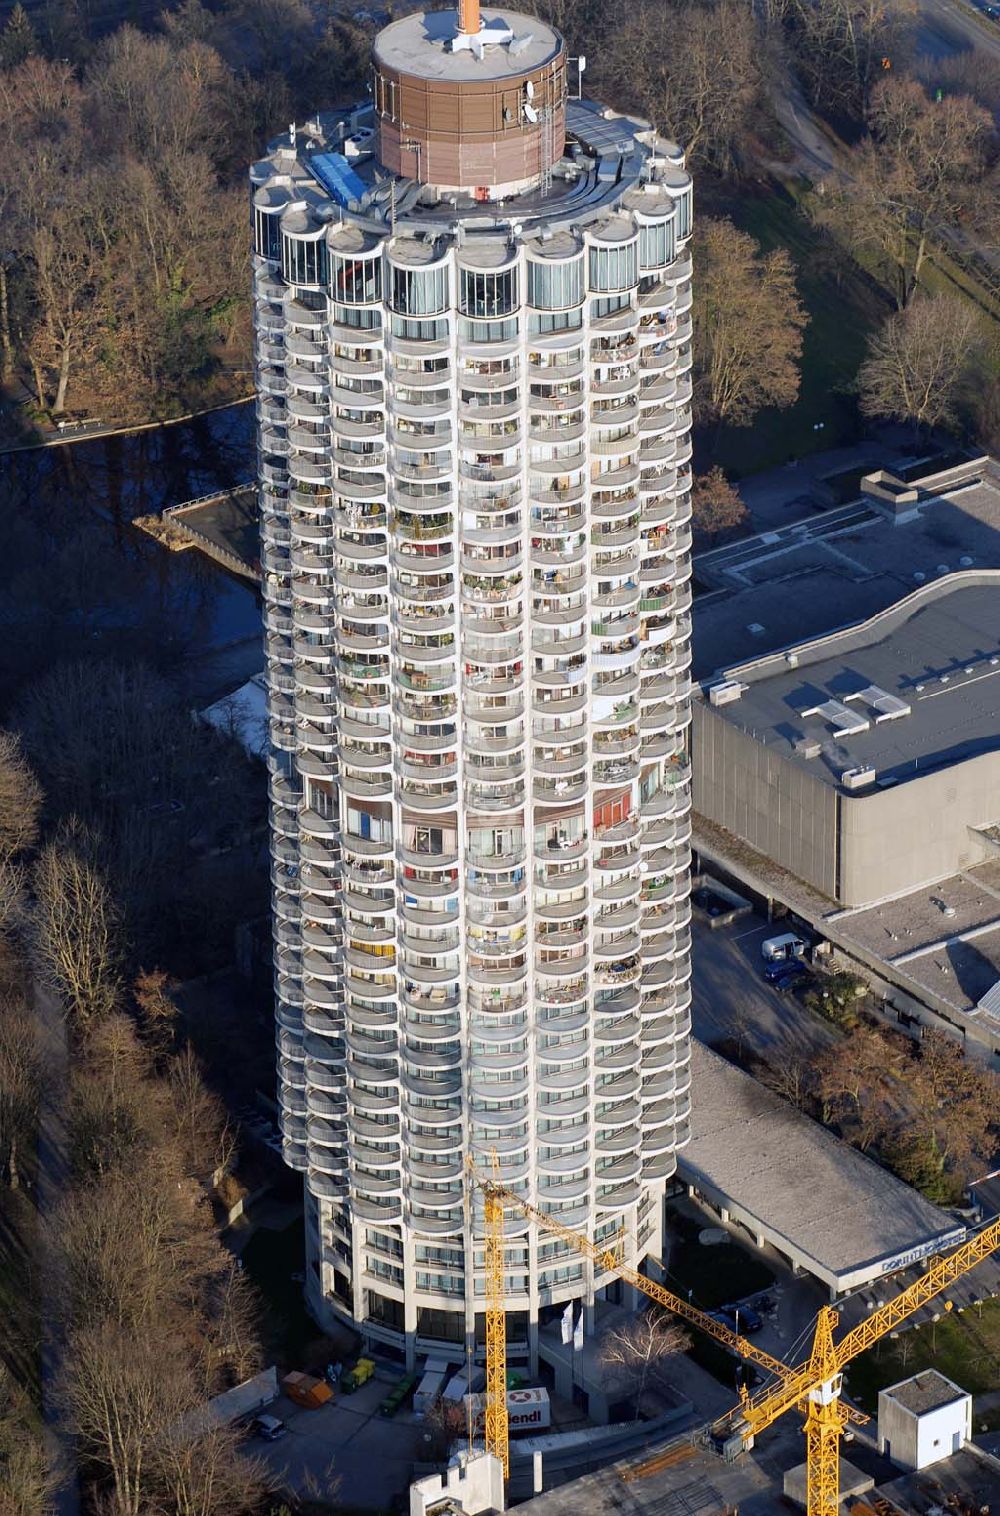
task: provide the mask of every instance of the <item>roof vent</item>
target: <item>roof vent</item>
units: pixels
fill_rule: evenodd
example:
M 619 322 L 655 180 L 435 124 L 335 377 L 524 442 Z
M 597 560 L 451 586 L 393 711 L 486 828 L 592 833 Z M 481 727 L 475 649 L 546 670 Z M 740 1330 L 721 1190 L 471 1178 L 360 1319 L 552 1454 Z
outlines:
M 747 687 L 737 680 L 726 680 L 709 687 L 709 699 L 711 704 L 716 707 L 726 705 L 739 700 Z
M 763 635 L 766 629 L 764 625 L 755 622 L 747 625 L 746 629 L 751 635 L 758 636 Z
M 798 652 L 790 651 L 785 654 L 785 659 L 788 666 L 794 668 L 798 666 L 799 660 Z
M 842 783 L 845 788 L 852 791 L 867 787 L 875 782 L 876 776 L 876 771 L 874 767 L 867 765 L 848 769 L 842 772 L 840 778 Z
M 959 559 L 959 563 L 961 567 L 966 568 L 973 566 L 974 561 L 973 557 L 969 555 L 962 555 Z
M 818 757 L 822 750 L 822 744 L 818 738 L 811 736 L 805 736 L 795 741 L 794 750 L 801 758 L 810 759 Z

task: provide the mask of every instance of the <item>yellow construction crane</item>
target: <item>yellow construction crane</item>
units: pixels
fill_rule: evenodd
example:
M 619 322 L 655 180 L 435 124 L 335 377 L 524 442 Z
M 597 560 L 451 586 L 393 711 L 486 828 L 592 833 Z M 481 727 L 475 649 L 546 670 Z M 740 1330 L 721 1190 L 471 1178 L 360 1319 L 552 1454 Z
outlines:
M 727 1421 L 724 1452 L 730 1458 L 752 1447 L 756 1436 L 795 1406 L 804 1410 L 807 1459 L 807 1516 L 839 1516 L 839 1438 L 847 1421 L 868 1419 L 841 1400 L 843 1370 L 848 1363 L 1000 1247 L 1000 1219 L 946 1256 L 933 1259 L 923 1276 L 834 1343 L 833 1330 L 839 1319 L 836 1311 L 826 1306 L 819 1311 L 810 1358 L 793 1369 L 623 1262 L 620 1235 L 614 1248 L 602 1247 L 550 1217 L 495 1179 L 485 1178 L 469 1160 L 470 1174 L 484 1194 L 488 1288 L 486 1449 L 502 1460 L 505 1476 L 509 1466 L 506 1408 L 503 1231 L 504 1206 L 509 1204 L 549 1234 L 559 1237 L 596 1263 L 602 1271 L 615 1273 L 665 1308 L 770 1372 L 777 1380 L 752 1396 L 741 1390 L 741 1404 Z M 652 1472 L 656 1459 L 636 1472 Z

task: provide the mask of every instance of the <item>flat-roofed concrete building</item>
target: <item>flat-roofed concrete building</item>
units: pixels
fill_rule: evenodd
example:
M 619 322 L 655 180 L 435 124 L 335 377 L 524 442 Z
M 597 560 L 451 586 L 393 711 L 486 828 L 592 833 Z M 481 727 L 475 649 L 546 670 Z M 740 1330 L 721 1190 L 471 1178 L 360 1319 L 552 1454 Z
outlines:
M 925 1468 L 959 1452 L 972 1437 L 972 1396 L 937 1370 L 928 1369 L 878 1392 L 878 1451 L 900 1466 L 915 1471 Z
M 842 906 L 865 905 L 904 893 L 992 857 L 996 847 L 989 830 L 1000 817 L 1000 570 L 967 570 L 938 579 L 861 624 L 726 669 L 694 702 L 695 808 Z
M 692 1077 L 698 1093 L 693 1107 L 691 1140 L 679 1158 L 679 1175 L 699 1198 L 712 1205 L 725 1221 L 742 1224 L 760 1246 L 770 1245 L 795 1266 L 826 1285 L 832 1299 L 908 1267 L 963 1240 L 966 1229 L 878 1164 L 838 1138 L 696 1039 L 692 1045 Z

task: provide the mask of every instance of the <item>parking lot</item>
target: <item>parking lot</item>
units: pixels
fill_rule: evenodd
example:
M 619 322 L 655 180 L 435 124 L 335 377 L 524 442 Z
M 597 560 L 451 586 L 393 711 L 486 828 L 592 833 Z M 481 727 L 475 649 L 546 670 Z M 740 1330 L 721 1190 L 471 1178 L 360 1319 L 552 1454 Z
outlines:
M 693 922 L 693 1024 L 696 1037 L 709 1044 L 736 1035 L 750 1047 L 768 1055 L 778 1049 L 801 1055 L 814 1052 L 832 1041 L 836 1032 L 803 1008 L 794 994 L 782 994 L 764 982 L 761 942 L 783 931 L 780 923 L 768 923 L 760 915 L 745 916 L 731 925 L 712 929 L 696 909 Z
M 406 1410 L 389 1421 L 379 1416 L 378 1407 L 402 1374 L 402 1369 L 379 1365 L 374 1378 L 351 1395 L 339 1395 L 319 1409 L 303 1409 L 282 1395 L 267 1410 L 286 1424 L 287 1433 L 275 1442 L 252 1441 L 253 1452 L 264 1459 L 286 1490 L 295 1495 L 376 1512 L 389 1509 L 394 1499 L 408 1489 L 414 1463 L 428 1459 L 428 1428 Z

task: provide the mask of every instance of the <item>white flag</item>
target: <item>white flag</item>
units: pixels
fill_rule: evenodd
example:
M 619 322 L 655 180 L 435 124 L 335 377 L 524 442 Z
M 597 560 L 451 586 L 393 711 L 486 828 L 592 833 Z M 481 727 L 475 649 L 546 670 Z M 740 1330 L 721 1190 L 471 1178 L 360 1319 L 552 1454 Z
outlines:
M 573 1304 L 571 1300 L 566 1306 L 562 1315 L 561 1322 L 561 1340 L 563 1345 L 569 1345 L 573 1339 Z
M 574 1351 L 579 1351 L 582 1349 L 584 1340 L 584 1321 L 582 1307 L 573 1332 L 573 1345 Z

